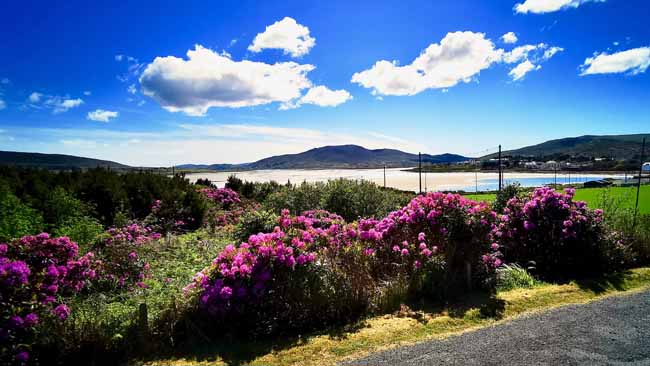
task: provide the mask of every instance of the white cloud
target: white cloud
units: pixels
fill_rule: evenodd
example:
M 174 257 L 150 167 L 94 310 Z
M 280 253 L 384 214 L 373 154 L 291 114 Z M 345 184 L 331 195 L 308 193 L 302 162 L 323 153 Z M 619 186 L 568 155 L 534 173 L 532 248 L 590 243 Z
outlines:
M 512 69 L 509 74 L 515 82 L 516 81 L 521 79 L 529 72 L 534 70 L 538 70 L 542 67 L 534 64 L 528 60 L 525 60 Z
M 119 112 L 114 111 L 110 111 L 99 109 L 96 110 L 88 113 L 86 118 L 89 120 L 103 122 L 108 122 L 112 118 L 116 118 L 119 116 Z
M 503 42 L 507 44 L 513 44 L 517 42 L 518 41 L 518 37 L 516 36 L 514 32 L 508 32 L 501 36 L 502 43 Z
M 66 112 L 70 109 L 75 108 L 83 104 L 83 100 L 79 98 L 73 99 L 65 99 L 61 100 L 57 96 L 46 101 L 46 104 L 49 104 L 53 106 L 53 113 L 56 114 Z
M 317 86 L 309 89 L 305 95 L 299 99 L 299 104 L 312 104 L 323 107 L 334 107 L 352 99 L 352 97 L 349 92 L 343 89 L 339 90 L 332 90 L 324 86 Z
M 30 103 L 38 103 L 43 95 L 43 94 L 36 92 L 32 92 L 28 98 L 28 99 Z
M 543 55 L 543 59 L 547 60 L 553 57 L 556 53 L 564 51 L 564 49 L 560 47 L 554 46 L 552 47 L 551 47 L 546 50 L 545 51 Z
M 0 110 L 2 110 L 6 108 L 6 102 L 4 100 L 0 99 Z
M 131 84 L 127 89 L 128 93 L 132 94 L 136 94 L 137 92 L 137 90 L 135 84 Z
M 547 44 L 541 43 L 537 45 L 524 45 L 517 47 L 510 51 L 503 54 L 503 61 L 506 63 L 516 63 L 528 59 L 530 53 L 534 51 L 547 49 Z
M 619 73 L 629 73 L 633 75 L 645 72 L 650 66 L 650 47 L 641 47 L 611 54 L 604 53 L 596 54 L 592 57 L 587 58 L 581 68 L 581 75 Z
M 352 82 L 360 84 L 364 87 L 373 89 L 373 94 L 386 95 L 413 95 L 428 89 L 449 88 L 461 82 L 469 82 L 480 72 L 501 59 L 503 51 L 495 49 L 494 44 L 481 33 L 467 32 L 448 33 L 439 44 L 431 44 L 410 64 L 400 67 L 396 61 L 390 62 L 385 60 L 377 61 L 372 68 L 356 73 L 352 77 Z
M 155 58 L 146 68 L 140 77 L 141 92 L 157 101 L 163 108 L 171 112 L 183 112 L 189 115 L 198 116 L 204 115 L 210 107 L 229 107 L 234 108 L 267 104 L 274 102 L 286 103 L 301 97 L 301 91 L 313 85 L 305 75 L 316 67 L 308 64 L 303 65 L 293 62 L 283 62 L 272 64 L 245 60 L 237 61 L 196 44 L 195 49 L 187 51 L 187 60 L 171 56 Z
M 82 93 L 86 96 L 89 96 L 93 93 L 90 91 L 85 91 Z
M 315 44 L 315 38 L 311 37 L 309 28 L 296 22 L 293 18 L 285 17 L 285 18 L 265 28 L 267 29 L 262 33 L 257 34 L 253 42 L 247 49 L 253 52 L 259 52 L 265 49 L 282 49 L 285 54 L 290 54 L 294 57 L 298 57 L 307 54 Z
M 585 3 L 590 2 L 605 2 L 605 0 L 526 0 L 522 3 L 517 3 L 514 8 L 515 12 L 522 14 L 532 13 L 539 14 L 553 12 L 570 8 L 576 8 Z

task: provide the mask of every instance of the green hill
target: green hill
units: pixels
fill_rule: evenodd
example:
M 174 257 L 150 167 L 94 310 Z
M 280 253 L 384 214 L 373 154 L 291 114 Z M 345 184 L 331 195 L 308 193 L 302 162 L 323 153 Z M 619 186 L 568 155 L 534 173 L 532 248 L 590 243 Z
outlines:
M 54 170 L 85 169 L 100 167 L 115 169 L 129 169 L 130 167 L 116 162 L 61 154 L 47 154 L 22 152 L 0 151 L 0 165 L 6 165 L 39 168 Z

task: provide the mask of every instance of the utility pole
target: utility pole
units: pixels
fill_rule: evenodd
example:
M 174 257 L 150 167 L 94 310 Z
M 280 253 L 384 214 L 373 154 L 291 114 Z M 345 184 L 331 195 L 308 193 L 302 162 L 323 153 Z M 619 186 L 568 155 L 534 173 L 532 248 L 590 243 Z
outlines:
M 419 157 L 419 193 L 422 194 L 422 168 L 421 153 L 418 153 Z
M 555 162 L 554 167 L 554 185 L 557 190 L 557 165 Z
M 478 193 L 478 188 L 477 177 L 477 173 L 475 170 L 475 192 Z
M 637 185 L 637 189 L 635 207 L 633 222 L 633 229 L 635 228 L 638 208 L 639 196 L 640 189 L 642 177 L 644 160 L 645 146 L 646 139 L 645 137 L 643 138 L 642 147 L 640 161 L 639 175 Z
M 425 193 L 428 192 L 427 185 L 427 173 L 425 170 Z
M 498 190 L 501 191 L 502 189 L 502 170 L 501 151 L 501 145 L 499 145 L 498 158 Z
M 384 163 L 383 174 L 383 185 L 385 189 L 386 187 L 386 166 Z

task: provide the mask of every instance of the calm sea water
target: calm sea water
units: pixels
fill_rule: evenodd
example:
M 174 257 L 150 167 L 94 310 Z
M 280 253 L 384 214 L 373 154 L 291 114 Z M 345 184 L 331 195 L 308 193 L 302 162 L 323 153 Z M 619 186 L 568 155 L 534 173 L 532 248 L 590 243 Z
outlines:
M 200 178 L 209 179 L 219 187 L 223 187 L 228 177 L 233 174 L 244 180 L 259 182 L 275 181 L 281 183 L 289 181 L 293 183 L 310 182 L 322 182 L 332 179 L 342 178 L 373 181 L 379 185 L 384 185 L 384 169 L 323 169 L 321 170 L 262 170 L 239 172 L 216 172 L 187 174 L 187 177 L 194 181 Z M 475 191 L 496 190 L 498 186 L 498 175 L 494 173 L 481 173 L 456 172 L 452 173 L 422 173 L 422 189 L 427 191 L 442 190 L 464 190 L 470 192 Z M 400 169 L 386 169 L 386 186 L 406 190 L 419 191 L 418 174 Z M 534 187 L 554 183 L 556 179 L 555 174 L 537 173 L 504 173 L 505 183 L 518 182 L 525 187 Z M 557 174 L 557 180 L 558 184 L 576 183 L 607 178 L 624 178 L 618 175 L 574 174 Z

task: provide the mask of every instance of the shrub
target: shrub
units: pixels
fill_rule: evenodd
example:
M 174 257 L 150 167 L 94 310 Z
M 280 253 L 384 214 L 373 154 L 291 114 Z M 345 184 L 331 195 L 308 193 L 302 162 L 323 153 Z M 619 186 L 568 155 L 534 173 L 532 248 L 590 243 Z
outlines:
M 527 270 L 516 264 L 507 265 L 507 264 L 497 269 L 497 289 L 501 291 L 506 291 L 518 288 L 531 288 L 538 285 L 540 282 L 533 277 Z
M 48 234 L 43 233 L 36 236 L 26 236 L 9 244 L 0 244 L 0 297 L 2 304 L 0 312 L 0 335 L 2 339 L 0 360 L 3 364 L 22 363 L 28 358 L 35 331 L 42 320 L 49 318 L 65 321 L 71 312 L 64 300 L 83 289 L 87 282 L 95 277 L 95 272 L 92 268 L 93 260 L 92 252 L 79 258 L 77 245 L 66 237 L 50 238 Z
M 94 218 L 86 216 L 77 217 L 71 218 L 61 223 L 52 233 L 56 236 L 65 236 L 87 249 L 93 244 L 104 231 L 104 229 L 100 223 Z
M 229 188 L 222 188 L 218 189 L 212 188 L 204 188 L 199 191 L 214 203 L 224 209 L 228 209 L 242 202 L 241 201 L 237 192 Z
M 589 210 L 584 202 L 573 200 L 574 189 L 566 189 L 564 193 L 559 193 L 548 187 L 537 188 L 529 197 L 510 199 L 499 218 L 500 222 L 493 230 L 493 235 L 501 247 L 506 263 L 523 263 L 534 262 L 537 274 L 546 279 L 579 277 L 591 274 L 599 274 L 614 271 L 624 266 L 629 250 L 615 233 L 610 233 L 602 223 L 602 210 Z
M 517 182 L 507 185 L 497 192 L 493 208 L 495 212 L 502 213 L 506 206 L 508 201 L 513 198 L 518 197 L 521 193 L 520 184 Z
M 240 216 L 234 232 L 234 238 L 239 241 L 246 241 L 250 236 L 255 234 L 272 232 L 278 221 L 278 216 L 271 212 L 264 210 L 250 210 L 252 211 L 247 211 Z
M 42 216 L 39 212 L 22 203 L 19 198 L 9 191 L 8 187 L 0 180 L 0 242 L 4 242 L 27 235 L 38 233 L 44 229 L 44 224 Z

